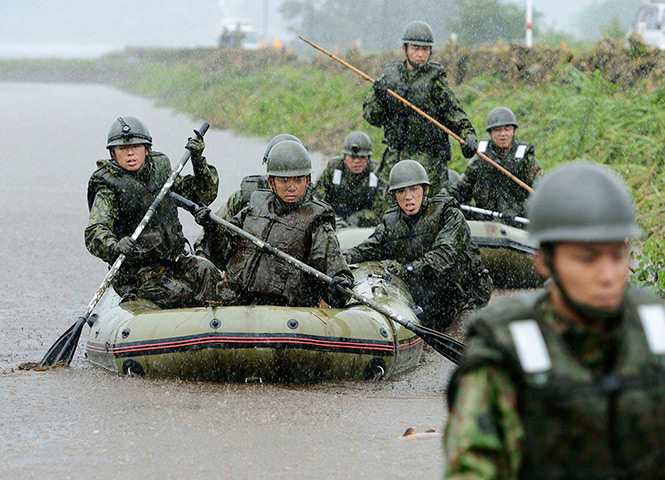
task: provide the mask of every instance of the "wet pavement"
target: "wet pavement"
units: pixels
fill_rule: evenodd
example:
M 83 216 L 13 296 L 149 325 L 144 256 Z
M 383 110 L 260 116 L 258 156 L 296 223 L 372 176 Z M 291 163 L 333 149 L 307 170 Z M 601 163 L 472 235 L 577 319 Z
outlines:
M 0 478 L 231 478 L 442 478 L 444 456 L 440 439 L 396 440 L 409 426 L 420 432 L 430 428 L 442 431 L 446 414 L 442 395 L 453 365 L 428 348 L 419 367 L 382 382 L 339 382 L 308 385 L 227 384 L 121 377 L 87 364 L 81 341 L 71 368 L 59 368 L 44 372 L 17 370 L 20 363 L 39 360 L 51 344 L 82 314 L 106 273 L 106 266 L 86 251 L 82 236 L 87 220 L 86 187 L 96 159 L 106 157 L 105 142 L 109 125 L 120 115 L 137 115 L 150 127 L 155 149 L 168 154 L 174 165 L 182 156 L 187 138 L 203 122 L 155 105 L 150 101 L 103 86 L 0 83 L 0 233 L 0 451 L 2 455 Z M 261 158 L 267 141 L 242 137 L 213 129 L 206 135 L 206 156 L 222 173 L 217 207 L 237 187 L 243 175 L 262 171 Z M 200 230 L 187 214 L 181 215 L 186 235 L 193 240 Z

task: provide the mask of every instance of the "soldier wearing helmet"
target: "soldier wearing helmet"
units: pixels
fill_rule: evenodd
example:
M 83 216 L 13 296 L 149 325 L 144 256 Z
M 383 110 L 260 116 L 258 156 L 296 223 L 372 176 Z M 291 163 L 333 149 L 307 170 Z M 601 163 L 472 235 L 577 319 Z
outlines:
M 452 198 L 440 195 L 428 199 L 429 178 L 423 166 L 414 160 L 407 159 L 399 162 L 391 170 L 389 177 L 389 191 L 398 203 L 385 212 L 382 222 L 366 241 L 344 252 L 347 262 L 352 263 L 374 260 L 382 261 L 389 272 L 398 275 L 408 286 L 414 300 L 423 310 L 422 324 L 443 331 L 463 310 L 484 306 L 489 299 L 493 283 L 481 263 L 479 249 L 472 240 L 469 226 Z
M 92 174 L 88 186 L 89 223 L 85 231 L 85 243 L 90 252 L 111 265 L 121 253 L 127 258 L 111 284 L 120 296 L 136 296 L 151 300 L 161 307 L 170 308 L 202 305 L 215 297 L 215 285 L 221 278 L 220 272 L 206 259 L 188 254 L 185 249 L 186 242 L 175 205 L 166 197 L 139 238 L 135 241 L 130 237 L 172 172 L 168 156 L 152 150 L 152 138 L 146 126 L 137 117 L 125 116 L 117 119 L 110 127 L 107 142 L 110 158 L 98 161 L 96 171 Z M 202 138 L 191 138 L 185 147 L 190 150 L 194 174 L 178 178 L 172 188 L 176 192 L 198 202 L 211 203 L 217 194 L 218 176 L 215 167 L 209 166 L 202 155 L 204 143 Z
M 248 206 L 231 219 L 232 223 L 276 248 L 333 277 L 333 284 L 330 288 L 276 257 L 260 251 L 249 241 L 232 236 L 209 219 L 210 210 L 205 206 L 196 211 L 196 220 L 205 230 L 205 248 L 215 264 L 224 267 L 227 281 L 218 287 L 219 298 L 224 304 L 257 305 L 318 306 L 322 300 L 335 307 L 342 307 L 348 298 L 336 289 L 335 285 L 352 286 L 353 277 L 342 255 L 334 229 L 335 222 L 334 213 L 329 205 L 313 198 L 309 190 L 312 168 L 309 152 L 297 141 L 286 140 L 273 145 L 268 154 L 267 173 L 269 190 L 258 190 L 252 193 Z
M 379 223 L 380 217 L 373 209 L 376 200 L 383 197 L 383 184 L 375 173 L 379 163 L 371 159 L 372 149 L 371 139 L 364 132 L 354 131 L 347 135 L 343 143 L 342 156 L 332 158 L 328 162 L 326 168 L 318 180 L 315 190 L 316 197 L 330 204 L 333 208 L 337 217 L 348 225 L 361 227 L 374 226 Z
M 431 50 L 434 43 L 432 30 L 425 22 L 415 21 L 407 26 L 402 37 L 402 46 L 406 59 L 384 66 L 382 74 L 378 77 L 363 106 L 363 116 L 370 124 L 384 129 L 385 141 L 388 146 L 384 153 L 378 175 L 386 181 L 391 168 L 399 161 L 405 159 L 416 160 L 424 166 L 429 175 L 431 184 L 430 193 L 435 196 L 447 183 L 447 165 L 451 157 L 451 150 L 448 134 L 389 94 L 386 89 L 390 89 L 433 117 L 465 140 L 461 150 L 466 158 L 470 158 L 476 153 L 477 143 L 475 131 L 464 110 L 448 84 L 443 66 L 430 60 Z
M 523 226 L 511 220 L 516 216 L 525 216 L 528 191 L 484 160 L 476 155 L 470 161 L 465 171 L 457 183 L 448 187 L 448 193 L 462 203 L 467 203 L 473 199 L 477 207 L 504 214 L 504 222 L 514 226 Z M 486 129 L 490 137 L 479 142 L 478 151 L 483 153 L 528 185 L 532 186 L 536 179 L 542 175 L 542 169 L 535 157 L 534 146 L 529 143 L 516 141 L 515 136 L 518 125 L 514 112 L 506 107 L 497 107 L 490 112 L 487 118 Z
M 588 161 L 556 167 L 537 182 L 527 210 L 530 219 L 529 234 L 541 244 L 535 259 L 537 271 L 552 281 L 546 290 L 505 297 L 475 315 L 470 324 L 466 353 L 448 388 L 448 403 L 451 409 L 445 440 L 449 478 L 544 478 L 555 479 L 586 478 L 647 479 L 665 477 L 665 312 L 662 300 L 649 290 L 629 286 L 629 240 L 640 235 L 640 228 L 635 224 L 632 198 L 622 179 L 607 168 Z

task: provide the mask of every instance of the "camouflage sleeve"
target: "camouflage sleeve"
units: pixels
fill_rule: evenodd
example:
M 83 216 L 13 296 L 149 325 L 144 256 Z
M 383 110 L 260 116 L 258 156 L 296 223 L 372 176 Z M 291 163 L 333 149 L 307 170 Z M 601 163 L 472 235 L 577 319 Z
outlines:
M 363 118 L 370 124 L 379 128 L 383 126 L 383 121 L 384 113 L 382 105 L 376 97 L 373 89 L 370 89 L 365 98 L 363 105 Z
M 523 430 L 517 402 L 517 390 L 511 378 L 505 371 L 494 366 L 482 366 L 467 372 L 460 377 L 454 402 L 451 406 L 444 439 L 444 447 L 447 459 L 445 479 L 450 480 L 472 480 L 517 479 L 522 456 Z
M 344 257 L 348 263 L 357 263 L 374 260 L 381 260 L 393 258 L 393 256 L 388 256 L 386 249 L 387 240 L 386 237 L 386 232 L 384 224 L 380 224 L 376 228 L 374 232 L 363 242 L 356 246 L 344 251 Z
M 234 217 L 246 206 L 243 201 L 243 192 L 239 189 L 232 194 L 228 199 L 225 206 L 219 210 L 218 215 L 219 216 L 227 220 L 230 220 Z
M 332 169 L 326 168 L 318 179 L 314 188 L 314 196 L 318 199 L 327 202 L 327 193 L 329 188 L 332 183 L 332 177 L 333 173 Z
M 204 256 L 213 262 L 220 270 L 224 270 L 226 263 L 237 247 L 236 237 L 229 233 L 225 228 L 220 225 L 214 223 L 204 227 L 203 235 L 196 241 L 194 247 L 196 254 Z M 234 225 L 242 228 L 247 211 L 244 209 L 228 221 Z
M 464 109 L 448 85 L 445 77 L 439 76 L 434 80 L 431 94 L 437 109 L 437 119 L 463 139 L 465 139 L 471 134 L 475 135 L 475 131 Z
M 334 230 L 330 224 L 326 222 L 317 227 L 312 236 L 312 246 L 310 252 L 310 258 L 309 265 L 331 277 L 338 276 L 343 276 L 353 283 L 354 278 L 342 254 L 340 246 Z M 347 296 L 339 291 L 339 294 L 331 294 L 327 290 L 324 299 L 329 305 L 335 308 L 343 307 L 347 300 Z
M 455 198 L 460 203 L 467 203 L 472 199 L 473 193 L 473 189 L 478 178 L 480 162 L 483 162 L 478 156 L 474 156 L 468 164 L 465 173 L 464 171 L 455 185 L 448 187 L 447 191 L 449 195 Z
M 455 266 L 463 255 L 464 251 L 471 240 L 471 234 L 470 229 L 463 215 L 459 209 L 453 207 L 449 207 L 444 214 L 442 227 L 438 233 L 430 250 L 417 260 L 411 263 L 414 269 L 414 273 L 427 273 L 430 275 L 440 275 L 449 273 Z
M 174 185 L 174 191 L 196 203 L 204 203 L 207 205 L 211 204 L 216 198 L 219 184 L 219 178 L 216 168 L 204 162 L 203 164 L 194 169 L 194 175 L 179 176 Z
M 541 166 L 537 160 L 535 156 L 535 148 L 531 145 L 527 151 L 525 156 L 526 170 L 526 175 L 524 181 L 527 185 L 532 186 L 538 178 L 540 178 L 543 174 L 543 170 Z
M 116 257 L 112 249 L 119 240 L 113 232 L 114 224 L 117 218 L 118 212 L 115 195 L 110 188 L 103 185 L 99 187 L 89 214 L 89 221 L 84 234 L 86 247 L 90 253 L 103 260 L 112 264 Z

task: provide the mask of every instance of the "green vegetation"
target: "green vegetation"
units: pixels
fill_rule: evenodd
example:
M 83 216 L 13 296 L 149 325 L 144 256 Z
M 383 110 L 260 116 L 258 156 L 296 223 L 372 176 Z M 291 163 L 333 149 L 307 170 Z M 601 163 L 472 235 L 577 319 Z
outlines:
M 665 293 L 665 172 L 663 167 L 665 128 L 665 53 L 654 51 L 634 40 L 629 47 L 607 40 L 591 48 L 574 51 L 542 46 L 533 50 L 500 44 L 471 49 L 447 45 L 435 51 L 435 60 L 447 66 L 449 80 L 481 136 L 488 112 L 500 104 L 513 108 L 520 124 L 517 137 L 535 144 L 537 157 L 546 169 L 560 163 L 586 159 L 607 164 L 626 179 L 636 199 L 640 223 L 645 232 L 637 260 L 636 280 L 656 284 Z M 43 61 L 41 78 L 38 62 L 0 61 L 0 79 L 61 80 L 74 76 L 76 81 L 105 81 L 140 94 L 157 98 L 160 102 L 208 120 L 213 125 L 268 139 L 276 134 L 288 132 L 300 137 L 308 147 L 332 155 L 339 152 L 343 137 L 351 130 L 363 130 L 370 134 L 375 146 L 375 157 L 379 159 L 383 149 L 382 132 L 362 120 L 362 100 L 370 87 L 360 77 L 321 54 L 308 62 L 279 52 L 241 52 L 225 50 L 202 49 L 173 51 L 136 50 L 95 61 L 66 63 Z M 371 76 L 378 75 L 380 65 L 400 57 L 398 50 L 370 56 L 346 55 L 345 59 Z M 463 172 L 466 162 L 455 145 L 451 167 Z

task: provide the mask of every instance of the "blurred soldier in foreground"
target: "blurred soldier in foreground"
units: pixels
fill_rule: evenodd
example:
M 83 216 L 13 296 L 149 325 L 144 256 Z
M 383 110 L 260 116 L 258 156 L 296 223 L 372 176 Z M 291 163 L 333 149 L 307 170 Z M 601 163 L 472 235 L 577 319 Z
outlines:
M 131 236 L 173 170 L 167 155 L 151 151 L 152 139 L 147 128 L 138 118 L 128 116 L 118 118 L 109 129 L 107 145 L 111 158 L 97 162 L 98 169 L 91 176 L 88 186 L 89 223 L 85 231 L 85 244 L 91 253 L 112 265 L 121 253 L 127 258 L 111 284 L 120 296 L 130 295 L 148 299 L 165 308 L 184 307 L 202 305 L 215 297 L 215 284 L 221 280 L 221 275 L 211 262 L 203 258 L 187 254 L 185 250 L 186 242 L 175 206 L 167 195 L 138 240 L 134 241 Z M 211 203 L 217 194 L 218 180 L 216 169 L 208 165 L 202 154 L 205 145 L 202 138 L 191 138 L 185 147 L 190 150 L 194 174 L 178 178 L 173 187 L 174 191 L 197 202 Z
M 378 163 L 371 159 L 372 149 L 371 140 L 365 132 L 356 131 L 350 133 L 343 141 L 343 156 L 330 159 L 326 168 L 319 178 L 315 190 L 316 197 L 330 204 L 333 208 L 337 217 L 341 218 L 347 225 L 361 227 L 376 226 L 380 220 L 380 215 L 372 209 L 378 196 L 383 197 L 383 185 L 375 174 Z
M 554 168 L 538 182 L 528 208 L 530 234 L 541 244 L 534 261 L 540 274 L 553 280 L 547 290 L 505 297 L 476 314 L 470 323 L 466 353 L 448 388 L 449 418 L 446 433 L 447 479 L 665 479 L 665 311 L 661 300 L 652 291 L 628 286 L 629 262 L 628 240 L 638 236 L 630 193 L 621 179 L 605 167 L 590 163 L 575 163 Z
M 448 188 L 448 192 L 461 203 L 468 203 L 472 198 L 477 207 L 501 213 L 509 224 L 516 226 L 523 226 L 510 220 L 516 216 L 525 216 L 528 191 L 484 160 L 476 155 L 470 161 L 465 171 L 458 182 Z M 514 113 L 506 107 L 499 107 L 492 110 L 487 117 L 486 129 L 490 137 L 479 142 L 478 151 L 486 155 L 531 187 L 535 180 L 542 175 L 542 169 L 535 157 L 534 146 L 526 142 L 516 142 L 515 135 L 518 124 Z
M 330 206 L 313 198 L 308 190 L 312 169 L 310 155 L 300 143 L 286 140 L 276 144 L 269 152 L 267 164 L 268 184 L 271 190 L 258 190 L 251 195 L 249 205 L 230 221 L 234 224 L 272 246 L 334 278 L 330 288 L 276 257 L 260 251 L 250 241 L 232 236 L 222 227 L 212 222 L 209 217 L 210 209 L 202 207 L 196 212 L 196 221 L 205 228 L 204 247 L 216 265 L 222 265 L 226 271 L 226 281 L 218 287 L 219 297 L 223 304 L 258 305 L 318 306 L 323 298 L 332 307 L 342 307 L 348 298 L 336 289 L 335 285 L 352 286 L 353 277 L 342 255 L 334 230 L 334 214 Z
M 363 116 L 372 126 L 383 127 L 387 146 L 378 173 L 380 178 L 386 180 L 392 167 L 400 160 L 413 159 L 422 164 L 428 173 L 431 182 L 430 195 L 436 195 L 447 183 L 447 165 L 451 157 L 451 150 L 448 134 L 389 94 L 386 89 L 390 89 L 433 117 L 463 139 L 462 152 L 467 159 L 475 154 L 478 144 L 474 129 L 464 110 L 447 83 L 444 66 L 430 61 L 431 51 L 434 43 L 432 29 L 425 22 L 415 21 L 407 26 L 402 37 L 405 60 L 388 64 L 373 85 L 373 89 L 363 105 Z
M 442 331 L 464 310 L 484 306 L 489 300 L 493 284 L 487 272 L 482 266 L 478 246 L 472 241 L 469 227 L 453 199 L 441 195 L 428 199 L 429 179 L 423 166 L 412 160 L 402 160 L 390 171 L 389 192 L 393 194 L 398 203 L 386 211 L 382 222 L 368 239 L 359 245 L 344 252 L 347 262 L 352 263 L 374 260 L 384 260 L 388 271 L 399 276 L 408 286 L 414 300 L 424 311 L 423 324 Z

